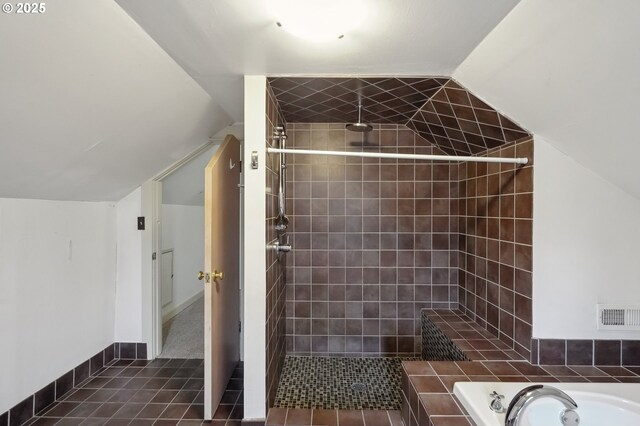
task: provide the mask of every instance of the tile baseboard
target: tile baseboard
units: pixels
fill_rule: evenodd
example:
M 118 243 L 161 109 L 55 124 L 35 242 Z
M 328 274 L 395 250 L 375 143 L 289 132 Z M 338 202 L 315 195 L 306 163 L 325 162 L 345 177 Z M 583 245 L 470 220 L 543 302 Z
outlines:
M 537 365 L 576 365 L 599 366 L 640 366 L 640 340 L 610 340 L 596 339 L 592 340 L 586 339 L 532 339 L 531 363 Z
M 4 413 L 0 414 L 0 426 L 20 426 L 61 398 L 76 386 L 93 376 L 106 365 L 117 359 L 147 359 L 147 348 L 145 343 L 124 343 L 118 342 L 109 345 L 92 357 L 85 361 L 17 404 Z

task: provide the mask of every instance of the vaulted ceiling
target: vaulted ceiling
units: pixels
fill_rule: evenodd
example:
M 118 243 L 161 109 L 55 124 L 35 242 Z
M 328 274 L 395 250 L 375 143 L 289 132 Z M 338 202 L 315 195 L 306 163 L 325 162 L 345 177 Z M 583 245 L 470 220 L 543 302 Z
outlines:
M 362 27 L 330 43 L 314 44 L 293 37 L 275 25 L 276 15 L 268 0 L 133 0 L 66 0 L 51 7 L 41 16 L 22 17 L 0 13 L 0 53 L 3 59 L 0 75 L 0 197 L 17 197 L 83 200 L 115 200 L 202 143 L 220 128 L 243 119 L 243 74 L 306 76 L 374 77 L 453 76 L 456 81 L 518 123 L 602 176 L 640 198 L 635 162 L 640 144 L 633 144 L 635 115 L 640 108 L 640 59 L 634 44 L 640 35 L 635 19 L 640 13 L 640 1 L 622 0 L 612 3 L 595 0 L 463 0 L 452 2 L 433 0 L 368 0 L 368 15 Z M 451 141 L 456 119 L 462 132 L 467 124 L 454 108 L 454 115 L 439 112 L 434 99 L 433 110 L 423 109 L 417 122 L 436 138 L 441 132 L 435 114 Z M 516 128 L 499 116 L 503 136 Z M 493 129 L 480 127 L 480 136 L 492 138 Z
M 48 5 L 46 13 L 35 17 L 0 13 L 0 54 L 2 58 L 0 80 L 0 197 L 116 201 L 151 177 L 206 142 L 210 136 L 231 123 L 243 121 L 243 78 L 244 74 L 449 75 L 516 4 L 519 0 L 461 0 L 454 2 L 423 0 L 401 2 L 390 0 L 367 0 L 368 17 L 361 28 L 332 43 L 316 44 L 297 39 L 276 26 L 276 17 L 269 0 L 66 0 Z
M 395 75 L 400 76 L 423 75 L 448 76 L 511 10 L 520 0 L 460 0 L 452 1 L 430 0 L 366 0 L 366 18 L 361 26 L 349 33 L 342 39 L 321 43 L 310 42 L 293 36 L 277 26 L 278 14 L 270 0 L 116 0 L 157 43 L 167 52 L 215 99 L 219 101 L 236 121 L 242 121 L 242 75 L 342 75 Z
M 524 0 L 485 39 L 453 73 L 454 78 L 548 142 L 556 149 L 639 199 L 640 195 L 637 160 L 640 156 L 640 146 L 635 128 L 640 112 L 640 56 L 638 52 L 640 4 L 637 0 L 622 0 L 614 2 L 605 2 L 597 0 Z
M 0 197 L 93 201 L 117 201 L 157 173 L 207 142 L 210 136 L 232 122 L 225 111 L 113 1 L 66 0 L 49 4 L 45 13 L 39 16 L 32 15 L 0 14 L 0 152 Z

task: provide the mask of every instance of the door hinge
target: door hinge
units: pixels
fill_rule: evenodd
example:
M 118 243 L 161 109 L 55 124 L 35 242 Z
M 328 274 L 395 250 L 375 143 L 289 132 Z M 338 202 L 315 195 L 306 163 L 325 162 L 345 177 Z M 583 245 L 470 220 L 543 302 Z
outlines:
M 157 257 L 156 252 L 153 252 L 152 255 L 152 260 L 156 260 Z
M 241 159 L 239 162 L 238 160 L 239 172 L 242 173 L 242 167 L 243 163 Z
M 241 332 L 242 332 L 242 323 L 240 320 L 238 324 L 239 326 L 238 331 Z

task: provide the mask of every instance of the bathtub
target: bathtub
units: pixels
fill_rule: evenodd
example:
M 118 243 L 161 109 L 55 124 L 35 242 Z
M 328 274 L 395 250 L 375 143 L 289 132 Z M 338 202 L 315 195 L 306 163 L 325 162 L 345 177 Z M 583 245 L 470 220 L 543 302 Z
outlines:
M 518 391 L 526 387 L 536 384 L 558 388 L 570 395 L 578 405 L 577 411 L 580 416 L 580 426 L 640 426 L 640 384 L 618 383 L 537 383 L 523 382 L 513 383 L 491 382 L 457 382 L 454 386 L 454 393 L 458 398 L 478 426 L 503 426 L 505 422 L 505 414 L 498 414 L 490 410 L 489 405 L 491 401 L 489 394 L 494 391 L 505 396 L 504 403 L 506 407 Z M 546 426 L 561 425 L 559 414 L 564 407 L 559 402 L 549 398 L 542 398 L 533 402 L 522 414 L 521 426 Z

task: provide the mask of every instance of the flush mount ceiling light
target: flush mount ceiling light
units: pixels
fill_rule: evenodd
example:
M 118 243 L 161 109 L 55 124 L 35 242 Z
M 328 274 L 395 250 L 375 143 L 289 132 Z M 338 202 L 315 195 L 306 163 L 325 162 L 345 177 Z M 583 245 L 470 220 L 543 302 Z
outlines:
M 342 38 L 345 34 L 359 26 L 365 19 L 367 15 L 367 9 L 363 0 L 270 0 L 272 11 L 276 17 L 278 26 L 298 37 L 313 41 L 328 41 Z

